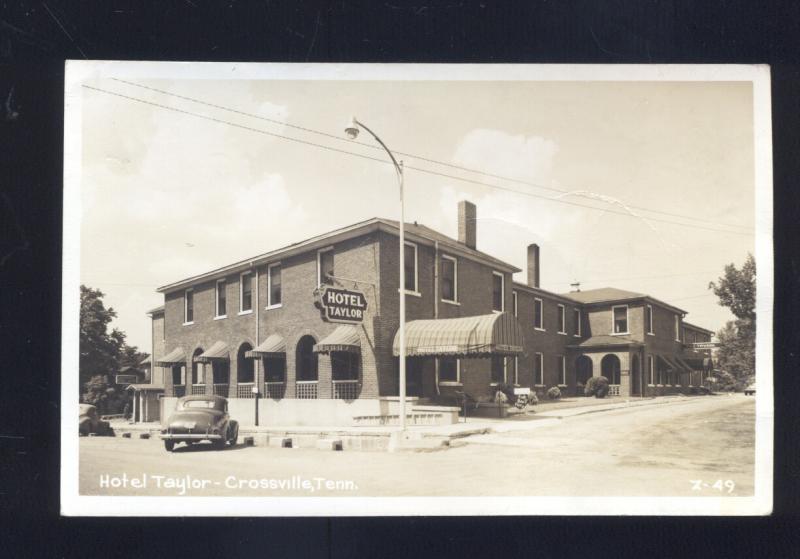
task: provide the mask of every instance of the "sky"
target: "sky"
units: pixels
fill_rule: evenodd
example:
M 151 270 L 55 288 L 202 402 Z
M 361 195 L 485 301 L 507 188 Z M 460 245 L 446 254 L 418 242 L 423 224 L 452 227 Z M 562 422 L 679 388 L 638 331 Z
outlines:
M 465 198 L 477 203 L 477 248 L 525 270 L 526 246 L 535 242 L 541 246 L 541 287 L 561 294 L 577 281 L 583 290 L 609 286 L 646 293 L 686 310 L 688 321 L 716 331 L 733 318 L 708 288 L 730 262 L 740 266 L 754 247 L 754 169 L 753 92 L 750 82 L 381 81 L 136 79 L 132 83 L 97 77 L 87 79 L 82 87 L 80 282 L 101 290 L 118 315 L 114 322 L 140 350 L 150 351 L 150 326 L 146 311 L 163 303 L 160 286 L 372 217 L 398 218 L 397 179 L 383 151 L 365 134 L 350 142 L 342 132 L 352 114 L 376 132 L 404 163 L 406 221 L 422 223 L 456 238 L 457 202 Z M 525 282 L 524 271 L 514 279 Z

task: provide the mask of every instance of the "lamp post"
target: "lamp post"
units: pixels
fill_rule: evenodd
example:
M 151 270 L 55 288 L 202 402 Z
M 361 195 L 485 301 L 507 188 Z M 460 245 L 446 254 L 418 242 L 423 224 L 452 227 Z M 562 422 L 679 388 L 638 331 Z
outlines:
M 260 426 L 259 425 L 259 412 L 258 407 L 259 393 L 259 389 L 257 385 L 254 385 L 251 389 L 251 391 L 254 396 L 255 405 L 254 416 L 255 421 L 254 422 L 256 427 Z
M 399 402 L 400 432 L 405 431 L 406 427 L 406 362 L 405 317 L 405 271 L 404 206 L 403 169 L 402 161 L 398 162 L 384 142 L 369 128 L 354 117 L 352 117 L 350 122 L 345 129 L 346 135 L 351 139 L 356 139 L 362 127 L 376 140 L 389 156 L 394 166 L 398 180 L 400 205 L 399 234 L 399 333 L 400 340 L 399 349 Z

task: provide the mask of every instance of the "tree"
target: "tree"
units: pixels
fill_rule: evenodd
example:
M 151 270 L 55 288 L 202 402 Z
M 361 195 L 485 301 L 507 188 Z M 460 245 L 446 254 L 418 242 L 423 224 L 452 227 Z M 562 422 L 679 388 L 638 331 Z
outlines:
M 144 357 L 134 346 L 128 346 L 125 342 L 125 334 L 114 327 L 109 333 L 109 325 L 116 316 L 114 309 L 105 307 L 103 300 L 104 294 L 99 290 L 80 285 L 80 323 L 79 388 L 82 401 L 96 405 L 101 413 L 120 413 L 114 409 L 126 397 L 114 384 L 115 375 L 124 365 L 137 367 Z
M 755 374 L 756 296 L 756 268 L 753 256 L 749 254 L 741 269 L 737 269 L 733 264 L 726 265 L 723 276 L 716 282 L 710 282 L 709 286 L 719 298 L 719 304 L 730 309 L 737 320 L 727 322 L 724 328 L 717 333 L 719 348 L 717 352 L 718 367 L 733 376 L 735 389 L 740 389 L 753 382 Z

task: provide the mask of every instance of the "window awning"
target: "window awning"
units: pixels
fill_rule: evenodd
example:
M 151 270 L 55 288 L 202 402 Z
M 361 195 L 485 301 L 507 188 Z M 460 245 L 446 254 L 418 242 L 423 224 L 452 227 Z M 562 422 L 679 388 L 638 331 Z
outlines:
M 690 358 L 679 358 L 682 364 L 688 369 L 695 371 L 700 371 L 704 370 L 704 358 Z
M 675 371 L 679 372 L 685 368 L 672 357 L 664 355 L 658 355 L 658 358 L 662 360 L 666 364 L 667 368 L 671 369 Z
M 356 326 L 348 325 L 343 325 L 336 328 L 333 332 L 318 343 L 314 345 L 313 351 L 317 353 L 342 352 L 346 352 L 359 353 L 361 348 L 359 333 Z
M 229 359 L 228 345 L 221 341 L 216 341 L 210 348 L 200 355 L 194 358 L 194 362 L 209 363 L 215 360 L 225 360 Z
M 281 357 L 285 356 L 286 348 L 285 341 L 279 334 L 273 334 L 264 339 L 266 340 L 252 350 L 246 352 L 245 356 L 248 358 L 260 358 Z
M 156 365 L 160 367 L 171 367 L 175 365 L 180 365 L 186 363 L 186 356 L 183 348 L 178 347 L 170 352 L 165 356 L 161 358 L 156 361 Z
M 522 329 L 517 320 L 512 314 L 504 312 L 477 316 L 449 319 L 417 320 L 406 323 L 406 356 L 453 356 L 484 357 L 492 355 L 519 355 L 523 353 L 523 338 Z M 394 356 L 399 356 L 399 332 L 394 336 L 393 351 Z

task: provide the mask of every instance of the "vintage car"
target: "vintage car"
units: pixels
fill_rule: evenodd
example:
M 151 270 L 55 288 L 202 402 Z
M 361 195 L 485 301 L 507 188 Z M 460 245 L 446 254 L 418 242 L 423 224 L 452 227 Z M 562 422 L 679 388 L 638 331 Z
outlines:
M 756 391 L 756 387 L 755 383 L 753 383 L 746 388 L 744 389 L 744 393 L 746 396 L 751 395 L 755 395 Z
M 176 410 L 169 418 L 160 435 L 167 451 L 172 451 L 177 443 L 183 442 L 189 445 L 202 441 L 210 441 L 215 449 L 223 449 L 228 442 L 232 446 L 236 444 L 238 437 L 238 422 L 230 419 L 228 412 L 228 402 L 224 397 L 212 395 L 191 395 L 178 399 Z
M 87 436 L 91 434 L 100 435 L 110 435 L 112 432 L 109 422 L 100 419 L 96 406 L 89 404 L 79 404 L 79 436 Z

